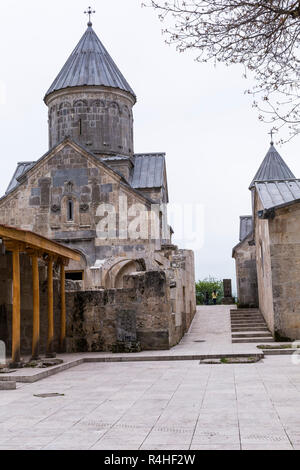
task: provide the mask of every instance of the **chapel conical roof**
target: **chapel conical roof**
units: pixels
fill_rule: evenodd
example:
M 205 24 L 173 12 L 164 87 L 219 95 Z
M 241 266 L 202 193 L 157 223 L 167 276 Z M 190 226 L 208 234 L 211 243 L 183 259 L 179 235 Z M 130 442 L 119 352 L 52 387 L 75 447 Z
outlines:
M 89 23 L 86 31 L 59 74 L 47 92 L 45 98 L 52 93 L 59 90 L 71 87 L 88 86 L 102 86 L 116 88 L 126 91 L 135 97 L 135 93 L 130 86 L 107 51 L 95 32 L 92 27 L 92 23 Z
M 253 187 L 255 182 L 264 181 L 269 181 L 284 180 L 295 179 L 295 176 L 280 155 L 276 149 L 272 142 L 269 150 L 250 185 L 250 189 Z

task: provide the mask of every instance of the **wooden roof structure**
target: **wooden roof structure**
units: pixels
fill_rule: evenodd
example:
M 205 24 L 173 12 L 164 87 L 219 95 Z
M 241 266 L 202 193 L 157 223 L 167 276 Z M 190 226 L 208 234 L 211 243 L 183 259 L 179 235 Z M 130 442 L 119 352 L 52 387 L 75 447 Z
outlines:
M 0 224 L 0 237 L 3 241 L 5 245 L 11 243 L 18 243 L 25 252 L 35 250 L 41 253 L 44 253 L 52 256 L 56 258 L 60 258 L 66 261 L 68 260 L 79 261 L 81 260 L 80 254 L 75 251 L 47 238 L 27 230 Z

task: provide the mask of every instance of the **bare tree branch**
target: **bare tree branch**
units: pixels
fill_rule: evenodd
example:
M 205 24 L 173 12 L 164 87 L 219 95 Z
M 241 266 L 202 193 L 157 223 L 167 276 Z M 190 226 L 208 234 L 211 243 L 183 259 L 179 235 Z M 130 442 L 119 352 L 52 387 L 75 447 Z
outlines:
M 233 64 L 242 64 L 255 75 L 256 84 L 253 89 L 246 91 L 255 97 L 254 105 L 260 112 L 259 118 L 267 122 L 277 123 L 281 126 L 287 124 L 289 138 L 300 132 L 299 58 L 300 26 L 300 0 L 263 0 L 255 1 L 247 0 L 147 0 L 147 5 L 157 10 L 161 21 L 170 25 L 163 31 L 167 38 L 167 43 L 175 45 L 180 52 L 188 50 L 195 50 L 197 54 L 196 60 L 200 62 L 214 61 L 215 63 L 222 62 L 228 65 Z

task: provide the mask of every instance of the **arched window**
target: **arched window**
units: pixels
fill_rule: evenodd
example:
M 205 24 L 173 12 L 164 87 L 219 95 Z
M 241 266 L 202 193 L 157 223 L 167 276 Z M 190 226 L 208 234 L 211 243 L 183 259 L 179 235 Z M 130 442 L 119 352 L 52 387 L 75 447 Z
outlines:
M 73 221 L 74 219 L 74 204 L 72 200 L 68 200 L 67 207 L 67 220 L 69 221 Z

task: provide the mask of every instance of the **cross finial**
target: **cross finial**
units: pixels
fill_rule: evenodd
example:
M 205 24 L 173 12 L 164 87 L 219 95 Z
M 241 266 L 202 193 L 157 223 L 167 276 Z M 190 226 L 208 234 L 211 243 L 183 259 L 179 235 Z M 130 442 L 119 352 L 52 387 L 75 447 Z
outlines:
M 269 133 L 270 136 L 271 134 L 271 146 L 272 146 L 274 145 L 273 136 L 276 132 L 276 131 L 273 127 Z
M 89 16 L 89 19 L 88 26 L 92 26 L 91 17 L 92 15 L 96 13 L 96 11 L 91 8 L 93 7 L 88 7 L 88 8 L 84 13 Z

